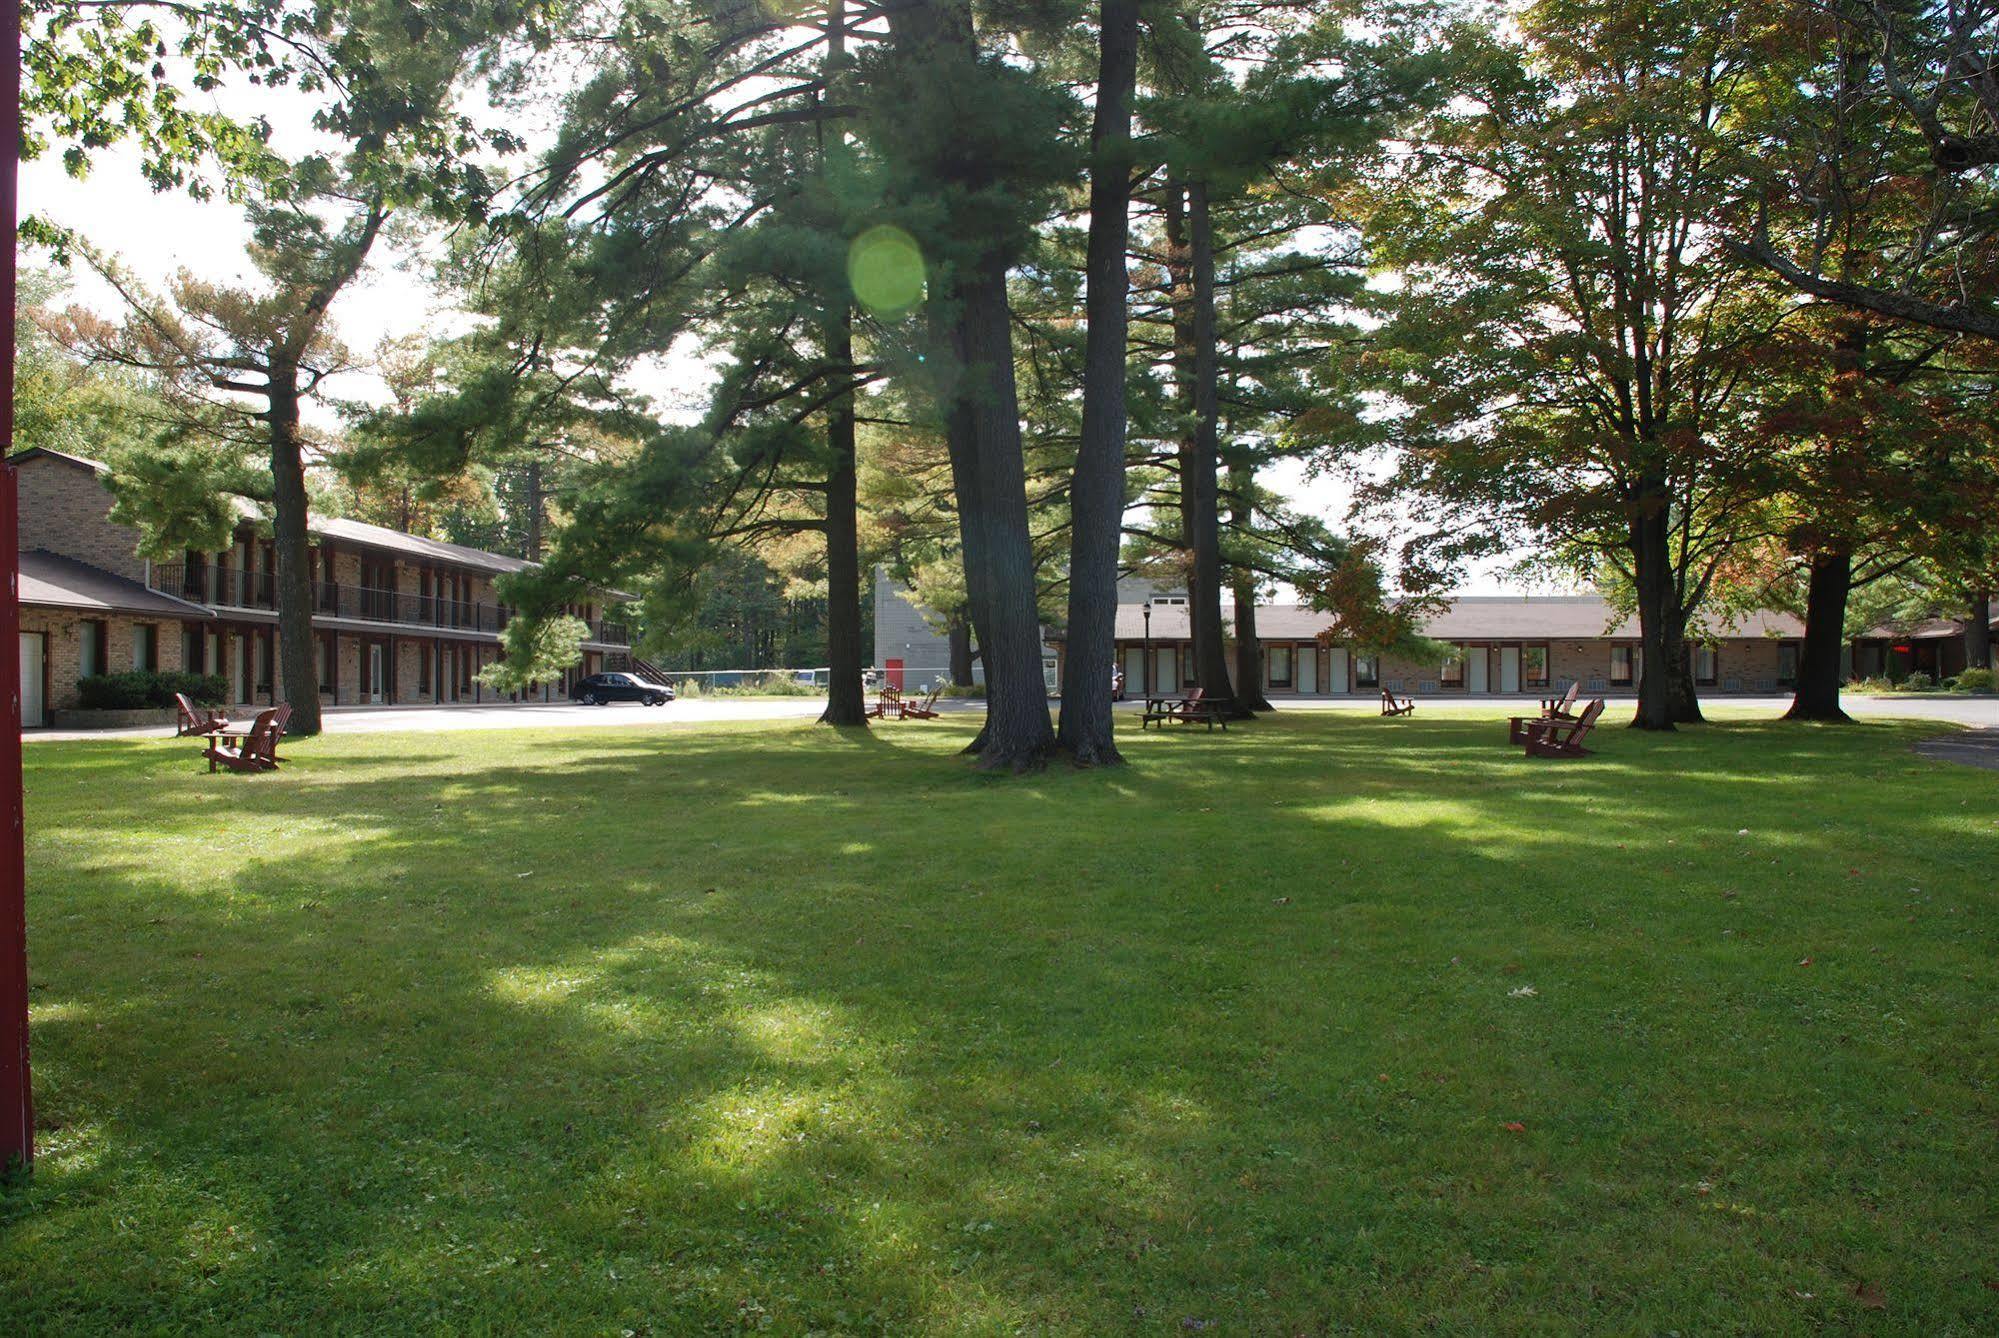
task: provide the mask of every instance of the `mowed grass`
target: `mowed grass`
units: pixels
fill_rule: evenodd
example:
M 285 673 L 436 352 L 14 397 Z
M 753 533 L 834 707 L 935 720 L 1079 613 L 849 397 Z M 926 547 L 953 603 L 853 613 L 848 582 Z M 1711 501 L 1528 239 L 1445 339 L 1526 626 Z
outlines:
M 296 744 L 282 776 L 207 776 L 189 743 L 41 744 L 28 749 L 30 921 L 42 1157 L 30 1182 L 0 1193 L 0 1332 L 870 1332 L 1782 1331 L 1815 1328 L 1974 1333 L 1999 1329 L 1999 1102 L 1994 1101 L 1999 775 L 1923 761 L 1908 746 L 1940 726 L 1722 723 L 1664 738 L 1600 730 L 1601 755 L 1575 763 L 1524 760 L 1492 717 L 1289 715 L 1218 735 L 1127 735 L 1127 769 L 993 780 L 954 758 L 968 723 L 890 725 L 853 738 L 810 726 L 334 737 Z

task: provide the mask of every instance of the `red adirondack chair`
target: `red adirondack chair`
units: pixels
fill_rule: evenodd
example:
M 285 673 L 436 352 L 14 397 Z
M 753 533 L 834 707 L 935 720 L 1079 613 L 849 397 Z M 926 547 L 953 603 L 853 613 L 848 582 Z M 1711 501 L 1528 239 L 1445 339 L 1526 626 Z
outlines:
M 1527 756 L 1574 757 L 1589 755 L 1590 751 L 1582 745 L 1604 709 L 1605 703 L 1599 698 L 1591 701 L 1580 716 L 1572 720 L 1554 719 L 1527 722 L 1524 744 Z
M 941 713 L 934 708 L 941 694 L 942 682 L 935 682 L 927 698 L 919 702 L 903 700 L 901 712 L 903 719 L 938 719 Z
M 899 719 L 904 717 L 904 706 L 901 689 L 893 684 L 884 684 L 880 689 L 877 702 L 868 712 L 869 717 L 884 719 L 894 718 Z
M 184 694 L 176 693 L 177 711 L 176 737 L 206 737 L 228 727 L 231 722 L 226 712 L 215 709 L 198 707 Z
M 208 760 L 211 774 L 221 767 L 240 772 L 276 771 L 282 761 L 275 750 L 293 710 L 287 703 L 259 712 L 248 730 L 240 733 L 224 730 L 213 736 L 203 754 Z M 229 742 L 231 738 L 239 740 L 233 745 Z
M 1413 714 L 1415 703 L 1413 698 L 1398 698 L 1385 687 L 1381 691 L 1381 714 L 1385 717 Z

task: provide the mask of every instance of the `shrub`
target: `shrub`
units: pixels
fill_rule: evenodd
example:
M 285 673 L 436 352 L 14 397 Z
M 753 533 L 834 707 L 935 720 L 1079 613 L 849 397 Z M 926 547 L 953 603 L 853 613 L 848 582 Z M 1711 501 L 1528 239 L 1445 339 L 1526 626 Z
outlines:
M 1951 682 L 1957 691 L 1975 693 L 1991 693 L 1995 691 L 1995 674 L 1992 669 L 1973 667 L 1963 671 Z
M 135 671 L 89 676 L 78 680 L 80 704 L 84 709 L 119 710 L 156 709 L 173 707 L 176 693 L 184 694 L 197 704 L 216 705 L 225 701 L 228 689 L 227 679 L 220 675 L 207 675 L 181 671 Z
M 705 695 L 702 681 L 697 678 L 688 678 L 674 685 L 677 698 L 699 698 Z
M 1898 690 L 1907 692 L 1928 691 L 1935 687 L 1935 682 L 1927 673 L 1920 671 L 1915 671 L 1906 676 L 1898 686 Z
M 983 699 L 986 694 L 985 685 L 977 683 L 966 685 L 948 683 L 943 686 L 942 695 L 947 698 L 972 698 Z
M 1854 680 L 1848 685 L 1851 690 L 1872 693 L 1885 693 L 1893 691 L 1896 685 L 1885 676 L 1870 676 Z

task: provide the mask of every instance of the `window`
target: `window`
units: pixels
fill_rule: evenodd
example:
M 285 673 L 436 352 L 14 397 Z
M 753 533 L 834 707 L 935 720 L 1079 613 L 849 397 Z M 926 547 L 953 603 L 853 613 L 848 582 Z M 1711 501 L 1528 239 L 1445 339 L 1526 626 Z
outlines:
M 1532 688 L 1545 688 L 1549 680 L 1549 651 L 1546 645 L 1522 646 L 1521 655 L 1523 685 Z
M 1716 649 L 1708 645 L 1697 645 L 1693 651 L 1694 672 L 1697 685 L 1711 686 L 1716 684 L 1717 680 L 1718 659 Z
M 108 640 L 106 623 L 100 620 L 85 620 L 79 624 L 79 675 L 86 677 L 108 673 Z
M 1354 683 L 1357 688 L 1373 688 L 1379 686 L 1379 664 L 1377 656 L 1355 656 L 1353 663 Z
M 135 624 L 132 629 L 132 669 L 142 671 L 156 670 L 158 666 L 158 630 L 156 626 L 145 624 Z
M 1293 650 L 1289 645 L 1271 646 L 1268 650 L 1268 667 L 1267 672 L 1268 686 L 1275 688 L 1290 688 L 1293 683 Z
M 1609 681 L 1612 686 L 1630 686 L 1635 682 L 1638 651 L 1636 647 L 1625 645 L 1617 645 L 1610 648 L 1610 660 Z
M 1463 648 L 1459 648 L 1443 660 L 1440 671 L 1440 680 L 1444 687 L 1463 687 L 1465 674 L 1466 656 Z
M 1778 653 L 1778 682 L 1781 687 L 1795 687 L 1798 678 L 1799 646 L 1794 641 L 1779 644 Z

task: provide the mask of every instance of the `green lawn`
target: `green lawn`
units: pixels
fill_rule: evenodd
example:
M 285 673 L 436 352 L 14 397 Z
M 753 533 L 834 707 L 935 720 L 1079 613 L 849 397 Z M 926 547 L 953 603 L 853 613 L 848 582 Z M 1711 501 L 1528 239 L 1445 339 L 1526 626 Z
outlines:
M 0 1193 L 0 1333 L 435 1331 L 1219 1332 L 1887 1329 L 1941 1333 L 1999 1329 L 1998 775 L 1921 761 L 1907 745 L 1941 726 L 1720 724 L 1662 739 L 1604 730 L 1600 756 L 1572 764 L 1520 758 L 1493 719 L 1428 711 L 1411 720 L 1300 714 L 1217 735 L 1128 735 L 1128 769 L 993 780 L 953 758 L 966 724 L 906 724 L 847 739 L 810 726 L 334 737 L 298 744 L 280 777 L 207 776 L 188 743 L 37 744 L 28 750 L 30 919 L 42 1157 L 30 1184 Z

